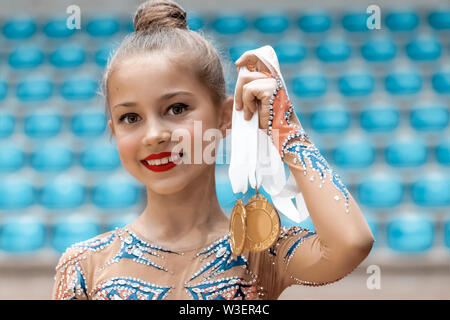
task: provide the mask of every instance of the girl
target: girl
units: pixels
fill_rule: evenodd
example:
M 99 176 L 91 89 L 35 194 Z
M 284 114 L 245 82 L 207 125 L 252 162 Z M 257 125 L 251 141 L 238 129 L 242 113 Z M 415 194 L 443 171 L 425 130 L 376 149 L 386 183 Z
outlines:
M 147 206 L 137 220 L 126 226 L 74 245 L 63 254 L 57 264 L 53 299 L 277 299 L 284 289 L 294 284 L 321 285 L 339 280 L 355 269 L 370 252 L 374 239 L 359 207 L 304 132 L 297 118 L 286 101 L 285 90 L 254 55 L 244 54 L 236 63 L 237 67 L 247 66 L 252 72 L 238 78 L 235 99 L 227 96 L 221 62 L 213 46 L 198 33 L 188 29 L 185 12 L 176 2 L 168 1 L 148 1 L 139 7 L 134 18 L 135 32 L 126 38 L 109 62 L 104 75 L 104 88 L 109 127 L 116 141 L 122 164 L 131 174 L 146 186 Z M 298 227 L 282 228 L 275 245 L 261 252 L 245 251 L 238 255 L 233 255 L 230 247 L 229 220 L 219 205 L 215 188 L 215 163 L 192 161 L 198 151 L 203 155 L 207 147 L 203 138 L 207 130 L 218 130 L 224 137 L 231 126 L 233 102 L 238 110 L 244 110 L 246 120 L 250 119 L 258 107 L 260 127 L 272 135 L 272 130 L 278 130 L 285 143 L 275 144 L 302 192 L 316 232 Z M 285 111 L 288 117 L 285 122 L 274 121 Z M 313 167 L 313 160 L 322 163 L 319 167 Z M 338 192 L 345 197 L 335 197 Z

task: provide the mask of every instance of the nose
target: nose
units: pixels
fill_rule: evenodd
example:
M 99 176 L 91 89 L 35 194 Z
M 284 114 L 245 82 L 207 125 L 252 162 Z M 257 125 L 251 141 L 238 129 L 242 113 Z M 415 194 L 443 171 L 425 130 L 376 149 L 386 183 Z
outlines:
M 152 146 L 156 146 L 165 142 L 171 141 L 170 140 L 171 134 L 169 129 L 160 121 L 151 121 L 150 123 L 149 121 L 144 137 L 143 135 L 142 143 L 145 145 Z

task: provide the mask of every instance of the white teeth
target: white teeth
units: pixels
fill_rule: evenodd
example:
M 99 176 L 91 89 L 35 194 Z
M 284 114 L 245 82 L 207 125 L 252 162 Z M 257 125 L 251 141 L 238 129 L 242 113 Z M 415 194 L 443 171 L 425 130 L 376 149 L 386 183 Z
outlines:
M 145 161 L 150 165 L 158 165 L 167 164 L 168 162 L 172 162 L 176 163 L 181 159 L 180 155 L 177 154 L 170 157 L 166 157 L 161 159 L 149 160 Z

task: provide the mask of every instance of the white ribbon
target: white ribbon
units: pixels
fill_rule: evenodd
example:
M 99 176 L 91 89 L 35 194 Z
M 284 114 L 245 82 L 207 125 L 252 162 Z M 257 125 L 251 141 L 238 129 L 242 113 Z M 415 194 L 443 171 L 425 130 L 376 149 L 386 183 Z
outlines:
M 256 189 L 262 186 L 271 197 L 272 201 L 278 212 L 283 214 L 290 219 L 298 223 L 306 219 L 309 215 L 303 196 L 297 186 L 292 174 L 286 179 L 284 165 L 278 151 L 264 130 L 259 129 L 258 109 L 249 121 L 245 120 L 243 110 L 237 112 L 235 104 L 233 106 L 231 140 L 231 159 L 228 172 L 232 188 L 234 193 L 246 193 L 249 181 L 252 188 Z M 270 46 L 266 45 L 257 49 L 248 51 L 258 57 L 267 67 L 273 75 L 278 75 L 281 80 L 287 96 L 287 89 L 281 74 L 279 65 L 275 50 Z M 249 72 L 246 67 L 240 67 L 238 78 L 245 72 Z M 295 197 L 296 206 L 292 201 Z

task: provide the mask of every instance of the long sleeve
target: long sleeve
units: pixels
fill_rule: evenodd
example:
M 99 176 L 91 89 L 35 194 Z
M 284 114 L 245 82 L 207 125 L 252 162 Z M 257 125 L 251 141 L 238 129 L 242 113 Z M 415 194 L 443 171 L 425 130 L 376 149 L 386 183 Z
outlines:
M 302 193 L 316 231 L 293 229 L 286 233 L 277 250 L 277 264 L 285 269 L 283 281 L 286 287 L 293 284 L 321 285 L 337 281 L 355 269 L 367 256 L 371 250 L 374 239 L 369 227 L 360 209 L 350 193 L 342 183 L 339 177 L 328 164 L 311 141 L 298 143 L 298 139 L 292 139 L 293 147 L 287 149 L 284 159 L 294 177 L 296 182 Z

